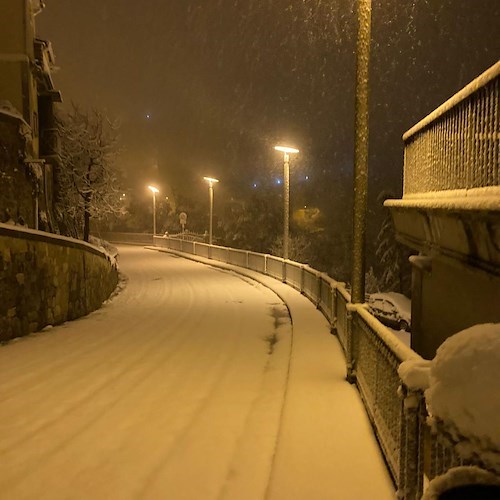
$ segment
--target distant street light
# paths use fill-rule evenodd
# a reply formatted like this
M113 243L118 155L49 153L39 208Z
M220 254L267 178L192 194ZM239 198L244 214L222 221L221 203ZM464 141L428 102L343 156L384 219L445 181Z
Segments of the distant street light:
M148 186L148 189L152 192L153 198L153 235L156 235L156 194L160 192L159 191L156 187L152 186Z
M219 180L214 178L208 177L204 177L204 180L208 182L209 186L210 213L209 220L209 244L212 245L213 237L213 213L214 195L213 184L219 182Z
M283 258L288 260L289 252L288 250L289 246L289 216L290 194L289 169L289 154L294 154L299 153L299 150L295 148L283 146L275 146L275 150L283 152L284 156L284 217L283 240Z

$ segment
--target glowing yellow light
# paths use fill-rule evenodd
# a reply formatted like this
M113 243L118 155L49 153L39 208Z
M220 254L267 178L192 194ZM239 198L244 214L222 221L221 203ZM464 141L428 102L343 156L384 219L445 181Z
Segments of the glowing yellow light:
M204 180L210 183L215 183L219 182L219 180L214 178L208 177L204 177Z
M148 186L148 189L152 191L154 193L159 193L159 191L156 187L152 186Z
M281 152L288 153L299 153L299 150L295 148L284 146L275 146L274 149Z

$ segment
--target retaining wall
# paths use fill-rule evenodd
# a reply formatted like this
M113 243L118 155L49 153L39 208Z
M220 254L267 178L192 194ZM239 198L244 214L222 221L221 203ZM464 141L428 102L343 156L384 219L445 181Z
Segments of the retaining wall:
M115 261L99 248L78 240L10 225L0 224L0 342L37 331L48 325L57 324L77 318L99 308L115 288L118 281L118 273Z

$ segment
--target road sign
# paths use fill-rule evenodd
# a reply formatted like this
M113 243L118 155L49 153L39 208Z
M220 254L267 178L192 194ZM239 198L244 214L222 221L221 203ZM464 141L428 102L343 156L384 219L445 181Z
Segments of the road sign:
M187 222L187 214L185 212L181 212L179 215L179 220L181 225L185 225Z

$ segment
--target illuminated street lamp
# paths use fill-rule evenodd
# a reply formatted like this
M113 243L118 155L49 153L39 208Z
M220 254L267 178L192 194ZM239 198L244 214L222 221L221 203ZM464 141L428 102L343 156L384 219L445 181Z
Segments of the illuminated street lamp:
M219 180L214 178L208 177L204 177L204 180L208 182L209 186L210 213L209 220L209 244L212 245L213 237L213 214L214 192L213 187L214 183L219 183Z
M289 168L289 154L294 154L299 153L299 150L295 148L283 146L275 146L275 150L283 152L284 156L284 218L283 241L283 258L288 260L289 234L289 207L290 203Z
M156 194L160 192L159 191L156 187L152 186L148 186L148 189L152 192L153 198L153 235L156 235Z

